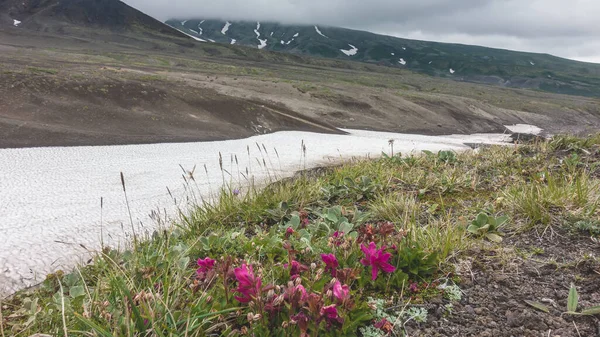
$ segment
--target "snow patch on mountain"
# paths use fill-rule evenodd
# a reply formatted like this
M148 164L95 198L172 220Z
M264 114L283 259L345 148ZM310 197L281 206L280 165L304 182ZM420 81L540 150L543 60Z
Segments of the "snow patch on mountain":
M238 41L235 39L231 39L230 45L231 44L232 45L236 43Z
M299 33L297 33L292 36L295 38L299 36Z
M177 30L186 35L192 38L197 41L201 42L205 42L207 41L202 39L187 33L182 30L176 28Z
M536 64L532 61L530 61L530 64L533 66Z
M275 32L271 32L270 35L272 37L274 33Z
M455 70L451 68L450 67L449 72L452 74L456 73L455 72Z
M400 58L399 63L402 65L406 65L407 62L402 58Z
M347 44L352 48L349 50L340 49L341 52L348 56L353 56L357 54L358 50L359 49L354 46L355 45Z
M216 41L212 39L209 39L207 40L213 43L217 42Z
M204 24L205 20L202 20L198 25L198 35L202 35L203 33L203 28L202 30L201 26L203 22Z
M260 39L261 34L260 34L259 30L261 26L260 22L257 22L257 25L255 30L254 31L254 32L257 36L257 38L260 44L258 45L258 49L262 49L267 46L267 39Z
M402 47L403 50L406 50L406 47Z
M284 45L285 45L285 41L283 40L281 40L281 44Z
M318 27L319 26L314 26L315 29L317 33L318 34L326 38L328 38L327 36L322 33Z
M255 30L254 31L254 32L257 36L258 39L260 37L260 33L259 31L261 24L260 26L260 22L257 22L257 25Z
M195 33L195 34L199 35L199 32L194 30L190 29L190 31Z
M181 25L184 26L186 22L187 24L188 20L183 20L185 21L181 21Z
M16 28L17 26L18 28L19 24L21 24L21 21L14 19L13 18L13 23Z
M224 36L226 34L232 24L231 23L227 21L224 27L222 28L221 32Z
M395 56L395 53L392 52L391 55L394 56Z

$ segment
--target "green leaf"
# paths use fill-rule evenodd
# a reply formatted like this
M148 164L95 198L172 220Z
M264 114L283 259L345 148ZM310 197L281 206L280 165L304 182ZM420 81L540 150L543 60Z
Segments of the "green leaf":
M476 220L478 224L480 227L486 225L488 222L488 216L484 213L479 213Z
M498 243L502 242L503 241L502 237L497 234L493 233L487 233L486 236L487 239L493 242Z
M295 230L297 230L299 228L301 221L299 215L295 214L291 217L290 221L287 222L287 226L290 227L291 227Z
M594 306L582 310L581 313L581 314L586 315L596 315L600 314L600 306Z
M190 262L190 258L188 257L183 257L178 260L178 265L179 269L183 270L187 268Z
M71 298L76 298L81 296L85 296L85 290L83 286L74 286L69 289L69 293Z
M467 227L467 231L473 234L478 235L479 235L479 228L475 225L472 224Z
M578 301L579 297L575 286L572 282L571 285L569 293L567 307L567 311L570 313L575 313L578 305Z
M347 234L351 232L353 228L353 225L347 222L342 222L344 223L341 223L338 229L338 230Z
M497 228L499 228L505 224L507 222L508 218L507 216L501 216L503 217L496 218L496 224Z
M533 301L525 300L525 304L526 303L536 309L537 309L546 313L549 313L549 308L545 305L538 302Z
M78 320L83 324L90 328L97 334L98 334L103 337L114 337L110 332L106 330L101 326L97 324L91 320L83 317L79 314L78 313L74 313L77 320Z

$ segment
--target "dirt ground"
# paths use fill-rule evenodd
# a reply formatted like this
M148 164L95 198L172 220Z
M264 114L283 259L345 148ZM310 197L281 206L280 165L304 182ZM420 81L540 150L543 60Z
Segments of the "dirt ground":
M127 48L125 44L51 36L45 40L37 35L28 35L20 31L0 31L0 148L44 146L99 145L219 140L246 137L257 134L286 130L340 133L336 128L348 128L433 135L462 133L505 132L503 125L521 123L538 125L549 132L586 133L600 128L600 110L598 102L592 99L459 83L398 71L390 72L378 68L372 71L301 65L289 63L256 62L200 56L180 46L171 51L160 49L148 51L146 43Z
M530 232L506 238L503 249L497 250L488 249L484 246L465 252L457 260L457 272L462 280L460 286L464 293L463 297L459 304L455 304L452 315L445 314L441 304L430 303L430 313L434 313L424 327L414 325L409 328L410 336L540 336L559 336L563 337L600 336L600 319L596 316L574 316L565 314L570 283L576 281L580 298L578 310L600 304L600 265L589 257L600 252L600 244L585 236L565 232L541 233ZM548 314L529 305L525 301L540 302L549 308Z

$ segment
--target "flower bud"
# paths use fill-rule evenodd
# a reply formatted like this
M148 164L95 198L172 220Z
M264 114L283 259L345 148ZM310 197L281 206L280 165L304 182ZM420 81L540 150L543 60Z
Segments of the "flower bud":
M280 305L284 300L284 295L280 295L276 297L273 302L273 305L276 306Z
M326 297L331 298L333 295L332 291L330 290L329 289L326 293Z
M289 281L287 285L288 287L289 288L290 288L294 287L294 283L291 281Z
M297 286L301 284L302 280L299 276L298 278L295 279L295 285Z
M310 270L315 270L317 266L316 263L311 263L310 268L312 269Z
M267 298L270 298L274 296L275 294L274 290L272 289L268 291L267 294Z
M253 319L255 322L260 320L262 319L262 315L260 314L255 314L253 318Z
M249 312L247 315L247 321L250 323L254 322L253 321L253 317L254 317L253 313Z
M282 324L282 328L286 329L288 327L289 323L287 321L283 321Z

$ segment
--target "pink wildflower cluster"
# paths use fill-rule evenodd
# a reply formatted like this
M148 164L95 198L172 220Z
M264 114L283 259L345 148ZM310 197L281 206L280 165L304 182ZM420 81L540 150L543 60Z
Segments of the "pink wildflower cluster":
M361 243L361 249L365 255L365 257L359 261L365 266L371 266L372 280L376 280L380 269L387 273L392 273L397 269L388 262L391 257L390 253L385 252L386 247L384 245L381 249L377 249L376 243L371 242L368 247Z

